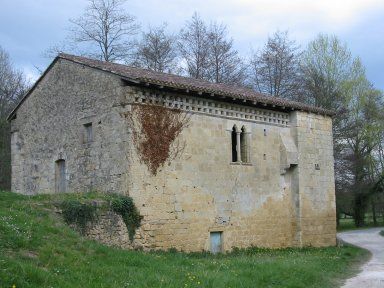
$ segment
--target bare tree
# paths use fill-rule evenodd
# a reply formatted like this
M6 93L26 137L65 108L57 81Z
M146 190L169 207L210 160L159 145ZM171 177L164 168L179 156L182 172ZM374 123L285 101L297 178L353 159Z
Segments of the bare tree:
M134 17L126 13L121 6L127 1L124 0L89 0L89 5L86 9L83 15L76 19L69 20L73 25L70 37L76 44L89 43L91 50L84 53L91 57L111 62L124 60L130 55L133 43L132 36L136 34L139 28Z
M207 79L209 73L208 69L209 65L209 35L208 30L206 25L196 12L194 13L192 19L186 23L185 27L181 30L179 38L178 45L183 62L185 62L185 70L188 76L199 79Z
M209 66L208 68L209 74L208 78L211 82L237 84L243 84L246 77L245 66L237 51L233 47L233 39L228 38L227 28L222 24L212 23L210 26L208 36L209 41L207 49L209 53L208 56L208 62Z
M71 53L82 56L89 56L94 57L95 55L92 56L90 52L85 50L81 50L79 46L79 43L74 42L73 38L72 34L65 37L66 39L60 42L50 46L45 50L42 53L42 57L48 58L50 60L54 58L60 53ZM38 71L41 75L42 74L42 70L41 68L35 67ZM97 60L102 58L100 56L96 56Z
M24 94L27 88L27 82L22 72L18 71L13 68L7 52L0 47L0 119L5 119L10 111L15 105L19 101L20 97Z
M177 62L176 36L166 33L166 24L163 24L162 26L154 28L149 27L149 31L142 34L142 38L138 44L136 52L135 52L133 65L140 67L147 68L155 71L164 72L176 72L178 63Z
M186 23L185 27L181 30L178 43L181 56L181 60L185 65L185 70L187 75L194 78L206 80L217 83L230 83L243 84L246 77L245 66L237 51L233 47L233 40L229 38L226 26L222 24L213 23L208 27L205 22L201 19L197 13L194 13L191 20Z
M299 93L300 84L299 80L300 70L300 55L299 48L296 43L288 38L288 32L284 32L276 31L272 37L269 37L267 42L262 50L256 52L252 54L250 68L252 85L257 91L279 97L293 99L297 100Z
M11 170L10 157L10 125L7 121L6 118L10 112L23 95L27 89L27 82L23 74L13 68L8 54L0 47L0 189L10 189Z

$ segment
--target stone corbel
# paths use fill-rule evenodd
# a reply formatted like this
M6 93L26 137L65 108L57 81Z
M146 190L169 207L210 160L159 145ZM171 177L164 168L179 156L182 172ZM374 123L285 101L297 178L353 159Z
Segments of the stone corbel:
M280 174L282 175L286 173L288 169L297 165L298 165L298 151L293 138L290 133L289 130L287 131L281 131L280 134Z

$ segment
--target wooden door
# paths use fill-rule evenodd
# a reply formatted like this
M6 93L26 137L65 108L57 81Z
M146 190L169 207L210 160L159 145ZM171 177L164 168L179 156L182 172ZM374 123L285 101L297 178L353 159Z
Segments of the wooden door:
M210 235L210 242L211 248L210 246L211 253L215 254L218 253L222 252L222 232L211 232Z

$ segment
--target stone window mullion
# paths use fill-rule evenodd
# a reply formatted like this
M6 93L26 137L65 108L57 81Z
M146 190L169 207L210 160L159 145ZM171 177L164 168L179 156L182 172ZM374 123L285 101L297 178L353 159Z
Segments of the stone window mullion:
M236 131L236 144L237 158L237 162L241 162L241 147L240 136L241 132L240 131Z
M252 133L248 132L246 134L246 139L247 155L247 163L250 163L251 161L250 155L251 151L250 153L251 147L250 148L251 138L251 134Z

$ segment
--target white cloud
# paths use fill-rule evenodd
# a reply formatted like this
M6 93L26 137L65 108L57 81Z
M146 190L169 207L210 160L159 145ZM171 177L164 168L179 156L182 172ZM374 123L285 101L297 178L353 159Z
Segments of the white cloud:
M262 33L266 31L271 31L271 28L290 29L300 28L303 31L309 31L319 29L331 31L337 33L346 29L349 29L363 19L371 12L379 9L384 10L384 1L380 0L278 0L226 0L225 4L221 4L220 12L225 14L227 19L237 26L238 33L246 27L247 32ZM220 6L220 1L214 1L216 5L211 6ZM206 1L206 6L211 5L210 1Z
M373 63L381 63L380 57L372 57L372 49L383 51L381 36L383 31L384 0L193 0L128 0L125 5L126 11L136 16L145 30L148 25L158 25L166 21L171 31L177 33L186 21L190 19L194 11L198 12L205 21L215 21L222 22L228 26L229 35L233 36L236 48L246 57L249 53L250 47L259 48L264 44L268 36L278 30L289 30L291 39L295 39L300 45L304 46L320 32L338 35L343 40L351 47L361 45L361 49L357 51L362 58L374 58ZM13 0L5 3L0 10L0 32L1 44L11 55L15 62L27 75L32 80L37 79L38 73L31 63L44 68L48 63L41 55L48 47L63 40L67 33L68 19L79 17L86 5L88 0L37 0L33 1Z
M37 68L29 66L25 66L21 68L26 78L29 83L33 83L37 81L37 80L40 76L41 75Z
M131 0L127 5L131 10L145 25L149 23L153 25L166 21L170 24L170 28L177 30L191 17L193 12L197 11L206 21L215 21L222 22L227 25L230 33L234 37L238 47L248 47L252 44L257 46L264 42L269 35L277 30L289 30L293 37L300 43L304 43L311 39L320 32L335 34L339 35L351 30L361 22L369 19L370 13L378 11L384 11L384 0L378 0L197 0L193 1L187 0L169 0L160 5L160 0Z
M280 22L289 21L299 21L302 19L310 19L314 21L318 21L328 25L347 26L351 25L363 17L366 12L384 8L384 1L380 0L226 0L225 2L220 0L213 0L209 1L197 0L194 6L205 9L212 12L217 11L220 13L224 12L228 16L235 16L240 14L246 18L253 19L254 23L260 20L271 20Z

